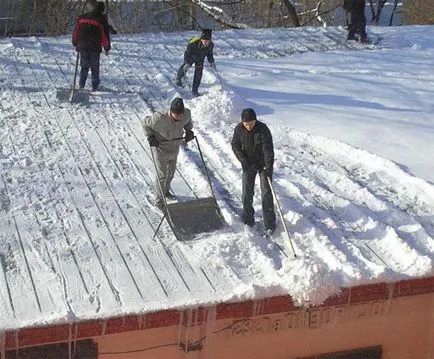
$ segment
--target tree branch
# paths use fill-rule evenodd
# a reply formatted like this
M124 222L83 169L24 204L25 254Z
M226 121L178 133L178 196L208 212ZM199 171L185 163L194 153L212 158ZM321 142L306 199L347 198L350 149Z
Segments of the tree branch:
M191 3L197 6L217 22L226 27L236 29L240 29L248 27L243 25L236 23L229 19L229 18L224 12L221 8L214 6L210 6L204 3L200 0L187 0Z

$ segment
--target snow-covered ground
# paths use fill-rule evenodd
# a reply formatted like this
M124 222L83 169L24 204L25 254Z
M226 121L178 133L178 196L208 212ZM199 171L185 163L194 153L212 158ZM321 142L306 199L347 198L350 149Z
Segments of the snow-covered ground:
M76 57L68 38L0 38L0 329L152 311L161 309L213 304L229 300L257 299L288 293L298 304L317 304L347 286L432 275L434 254L434 185L434 140L434 68L434 27L370 28L371 37L382 40L377 46L348 45L344 28L315 28L227 31L214 33L217 75L207 66L202 83L203 96L193 99L173 84L173 75L180 63L187 39L197 33L122 35L113 38L113 49L108 57L102 56L102 85L111 90L93 95L89 106L70 105L56 101L56 90L70 85ZM187 243L178 243L165 222L156 239L152 237L162 215L152 205L154 172L149 149L139 121L154 109L166 109L175 95L184 96L193 114L194 126L227 227ZM253 107L272 131L276 155L274 184L297 258L280 222L271 245L261 235L260 189L256 192L257 229L246 228L240 221L241 174L239 165L230 148L232 133L243 107ZM195 143L183 147L173 190L178 196L203 197L210 194Z

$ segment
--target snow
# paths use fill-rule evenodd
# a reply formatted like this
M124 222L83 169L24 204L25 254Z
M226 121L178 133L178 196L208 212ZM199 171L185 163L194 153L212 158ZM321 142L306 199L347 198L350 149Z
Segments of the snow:
M102 57L102 85L111 90L93 95L89 106L70 105L56 101L56 89L65 88L72 80L75 57L68 37L0 38L0 330L195 306L289 294L298 305L318 304L344 287L433 275L434 249L434 153L433 86L434 27L415 26L391 28L373 27L368 30L373 39L381 38L379 45L346 44L344 28L315 28L215 31L214 36L217 74L206 66L201 88L205 95L194 99L174 85L173 76L181 61L186 41L196 33L121 35L114 37L111 55ZM153 109L166 110L172 97L185 96L219 204L228 226L217 232L200 235L195 241L178 243L165 222L157 236L153 236L162 215L152 206L154 169L140 120ZM230 148L230 139L244 107L253 107L273 133L276 155L274 185L293 248L280 221L271 243L262 237L259 187L255 195L257 228L246 228L239 219L241 208L241 168ZM186 145L181 152L172 191L182 198L207 197L210 193L195 143Z

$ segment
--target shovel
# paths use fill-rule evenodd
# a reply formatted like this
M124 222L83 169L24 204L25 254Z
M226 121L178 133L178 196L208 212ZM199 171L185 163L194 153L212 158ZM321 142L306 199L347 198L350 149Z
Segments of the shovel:
M277 206L278 212L282 223L292 250L294 257L297 258L297 255L294 248L291 237L288 230L281 208L280 204L275 191L271 180L268 176L267 179L269 185L276 204Z
M89 102L90 91L86 90L76 90L76 79L78 70L79 56L79 52L77 52L75 66L74 77L72 87L71 89L58 89L56 94L56 98L61 102L80 103L85 103Z

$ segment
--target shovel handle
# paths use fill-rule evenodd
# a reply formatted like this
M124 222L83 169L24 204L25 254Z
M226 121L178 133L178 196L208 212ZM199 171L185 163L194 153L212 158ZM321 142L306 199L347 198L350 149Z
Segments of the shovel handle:
M75 68L73 82L71 91L69 101L73 103L75 91L76 85L76 81L78 69L79 57L79 53L77 50L76 59Z
M175 138L171 140L162 140L158 142L171 142L185 139L185 137L177 137L179 138Z
M288 228L287 228L285 220L281 209L280 204L277 197L270 177L267 177L267 180L271 190L273 196L276 203L280 218L282 223L288 239L290 243L293 254L295 258L297 257L292 241L291 237L289 234Z

